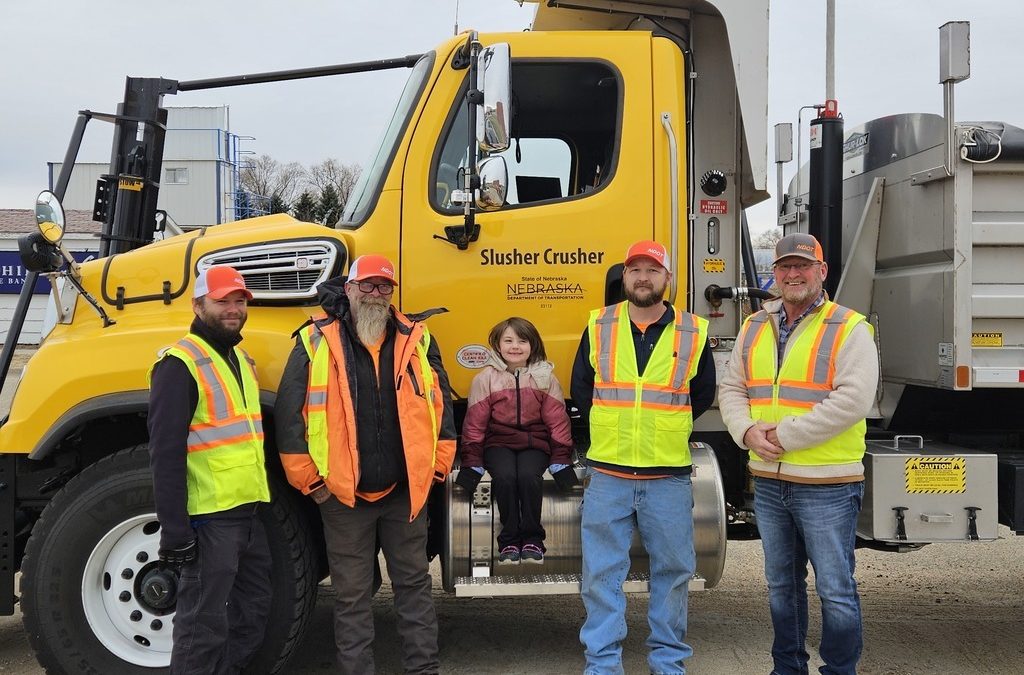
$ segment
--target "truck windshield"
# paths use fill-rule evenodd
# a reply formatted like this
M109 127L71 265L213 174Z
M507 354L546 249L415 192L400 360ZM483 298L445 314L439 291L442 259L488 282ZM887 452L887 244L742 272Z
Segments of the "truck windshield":
M343 227L352 227L361 223L371 211L376 202L385 176L394 156L397 145L408 123L432 67L434 55L433 51L423 55L413 68L403 90L393 115L383 134L377 150L367 169L363 171L347 203L339 225Z

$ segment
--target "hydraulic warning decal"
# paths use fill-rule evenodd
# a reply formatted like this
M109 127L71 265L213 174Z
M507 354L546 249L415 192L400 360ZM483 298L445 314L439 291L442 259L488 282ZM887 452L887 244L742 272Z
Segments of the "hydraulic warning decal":
M1003 347L1003 332L973 332L971 341L972 347Z
M964 457L939 456L910 457L905 463L905 485L907 494L943 494L964 493L966 489L966 461Z
M703 271L706 273L721 273L726 271L726 264L724 259L716 258L705 258L703 261Z
M728 203L726 200L716 199L701 199L699 206L700 213L705 214L723 215L728 213Z

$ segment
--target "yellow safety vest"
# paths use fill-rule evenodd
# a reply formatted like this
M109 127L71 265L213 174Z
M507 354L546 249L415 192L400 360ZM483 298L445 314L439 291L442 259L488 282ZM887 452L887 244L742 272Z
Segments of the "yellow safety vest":
M762 310L748 317L741 338L741 351L752 418L756 421L779 422L785 417L804 415L832 392L836 356L853 328L866 319L863 315L827 300L819 310L806 316L799 331L790 338L781 366L777 371L778 352L775 331L766 311ZM818 446L784 453L779 461L792 464L814 466L853 463L861 460L865 451L866 422L862 420ZM748 454L752 460L760 461L752 451Z
M300 338L310 362L306 403L307 441L309 454L322 478L326 479L329 475L328 394L331 348L321 329L313 322L300 331ZM438 412L433 404L434 374L427 356L431 340L430 332L423 325L422 334L415 347L415 353L420 380L423 384L424 396L430 397L432 403L426 407L429 414L430 428L429 441L432 445L430 467L436 462L438 437ZM339 328L338 321L328 324L333 335L337 335ZM346 402L350 396L347 387L340 387L339 391ZM349 438L351 443L355 443L356 434L353 420ZM344 358L339 353L335 358L341 369L345 368ZM341 408L350 411L355 408L349 403L338 402ZM396 354L396 367L400 367L400 355ZM406 439L406 445L412 444L413 439ZM399 390L400 400L403 392Z
M589 321L590 362L595 371L593 405L590 412L591 445L586 457L596 462L635 468L674 468L690 466L689 438L693 425L689 382L695 375L707 337L708 321L674 308L674 322L663 331L655 346L643 374L639 375L627 302L592 311Z
M165 350L158 361L166 356L174 356L184 362L197 384L198 403L189 427L187 446L187 509L190 516L219 512L247 503L271 501L264 463L263 432L258 388L254 363L242 349L235 347L234 351L241 368L242 388L227 361L197 335L189 334L173 346Z

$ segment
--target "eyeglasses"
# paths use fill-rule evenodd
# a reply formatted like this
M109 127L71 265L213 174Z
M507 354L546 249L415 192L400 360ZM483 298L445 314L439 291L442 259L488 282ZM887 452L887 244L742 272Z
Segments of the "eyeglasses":
M802 263L782 264L776 263L773 267L777 270L788 274L792 269L802 273L806 272L812 268L821 264L820 262L800 262Z
M390 296L394 290L394 285L390 283L375 283L367 281L361 281L354 284L358 287L361 292L366 294L370 294L376 289L381 296Z

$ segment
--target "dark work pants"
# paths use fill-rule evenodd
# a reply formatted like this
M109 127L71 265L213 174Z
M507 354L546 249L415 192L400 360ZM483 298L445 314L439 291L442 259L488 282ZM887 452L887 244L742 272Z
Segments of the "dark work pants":
M484 450L484 466L491 476L491 493L498 506L502 529L497 538L499 549L509 545L520 547L526 544L533 544L544 550L545 532L541 523L541 514L543 491L543 474L549 463L549 455L544 451L532 449L521 450L494 447Z
M355 508L349 508L333 497L320 506L332 583L336 596L334 613L337 656L339 672L354 675L373 675L375 668L372 646L374 638L374 621L371 605L372 585L377 542L383 554L394 595L397 629L402 641L403 667L406 673L425 674L438 672L437 620L431 592L432 583L426 549L427 539L427 519L425 507L410 524L410 503L407 487L401 484L390 494L375 502L357 501Z
M272 598L270 583L271 559L264 527L257 515L238 518L211 518L195 528L198 544L198 558L181 569L174 623L170 674L177 675L240 673L262 643Z

